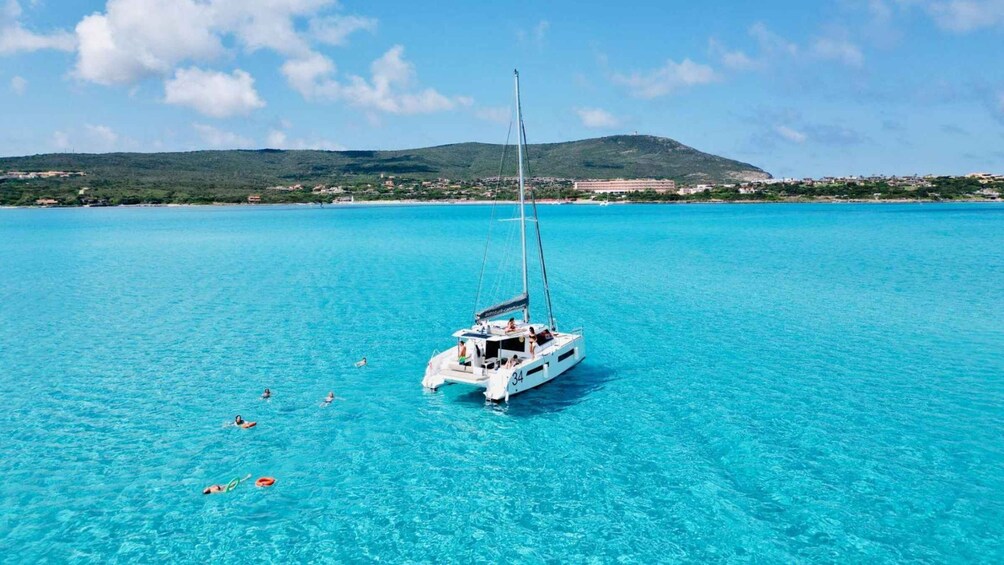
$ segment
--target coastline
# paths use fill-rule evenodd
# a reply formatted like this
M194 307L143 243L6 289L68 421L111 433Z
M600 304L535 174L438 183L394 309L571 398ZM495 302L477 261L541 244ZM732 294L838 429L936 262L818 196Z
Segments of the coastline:
M125 204L110 206L0 206L0 209L18 210L23 209L73 209L96 208L201 208L224 207L256 208L265 207L314 207L318 208L387 207L422 206L480 206L496 204L516 204L515 200L492 201L488 200L372 200L364 201L333 203L252 203L164 204ZM614 205L618 206L633 205L745 205L768 204L872 204L876 205L893 204L951 204L1004 203L1004 199L982 199L948 200L920 199L846 199L842 200L824 199L793 199L789 200L758 200L656 201L636 201L622 202L608 201L574 201L556 202L552 201L536 202L542 206L565 205L589 206Z

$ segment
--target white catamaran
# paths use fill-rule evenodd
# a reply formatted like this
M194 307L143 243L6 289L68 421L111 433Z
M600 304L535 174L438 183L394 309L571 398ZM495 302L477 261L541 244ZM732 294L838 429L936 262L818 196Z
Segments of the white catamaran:
M525 138L521 110L518 72L514 70L518 159L519 224L522 253L522 294L476 313L473 326L457 331L452 335L459 340L456 346L434 355L429 361L422 384L433 391L445 384L463 384L485 389L484 394L489 401L508 400L510 396L549 382L570 369L585 357L585 342L581 331L559 332L554 321L535 205L533 209L537 239L543 287L548 311L548 323L531 323L529 308L526 227L526 194L524 178L524 156ZM522 310L522 322L510 317L507 322L498 318Z

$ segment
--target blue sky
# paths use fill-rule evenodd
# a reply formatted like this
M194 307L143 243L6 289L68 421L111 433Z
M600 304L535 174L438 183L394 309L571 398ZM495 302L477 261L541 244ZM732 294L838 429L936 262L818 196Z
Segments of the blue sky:
M1004 0L659 1L439 2L362 2L339 0L0 0L0 156L53 152L155 151L242 147L392 149L468 141L503 142L511 103L511 69L520 68L529 141L550 142L635 132L670 137L702 150L750 162L778 176L820 176L834 174L1004 172Z

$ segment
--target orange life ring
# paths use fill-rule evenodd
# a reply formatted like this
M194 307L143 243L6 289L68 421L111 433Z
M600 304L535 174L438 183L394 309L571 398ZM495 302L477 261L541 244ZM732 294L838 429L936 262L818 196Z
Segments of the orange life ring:
M271 486L275 483L275 479L271 477L262 477L257 479L255 483L256 487L266 487Z
M244 422L246 423L242 424L242 428L246 428L245 429L254 427L256 426L256 422Z

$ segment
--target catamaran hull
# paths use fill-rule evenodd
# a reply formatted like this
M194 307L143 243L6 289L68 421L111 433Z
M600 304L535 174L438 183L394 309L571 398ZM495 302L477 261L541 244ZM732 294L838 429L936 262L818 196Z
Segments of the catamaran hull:
M489 379L489 385L484 393L487 400L496 401L507 401L509 397L526 391L551 381L563 374L580 362L585 356L584 338L579 334L569 343L561 347L523 363L514 369L503 370Z
M430 360L429 368L423 381L424 387L434 390L445 384L464 384L485 389L484 396L491 401L506 401L509 397L526 391L553 380L569 370L585 358L585 345L583 335L565 335L572 338L561 345L524 362L512 369L486 370L480 373L458 374L454 371L432 369L442 365L441 355L448 357L453 353L449 350Z

